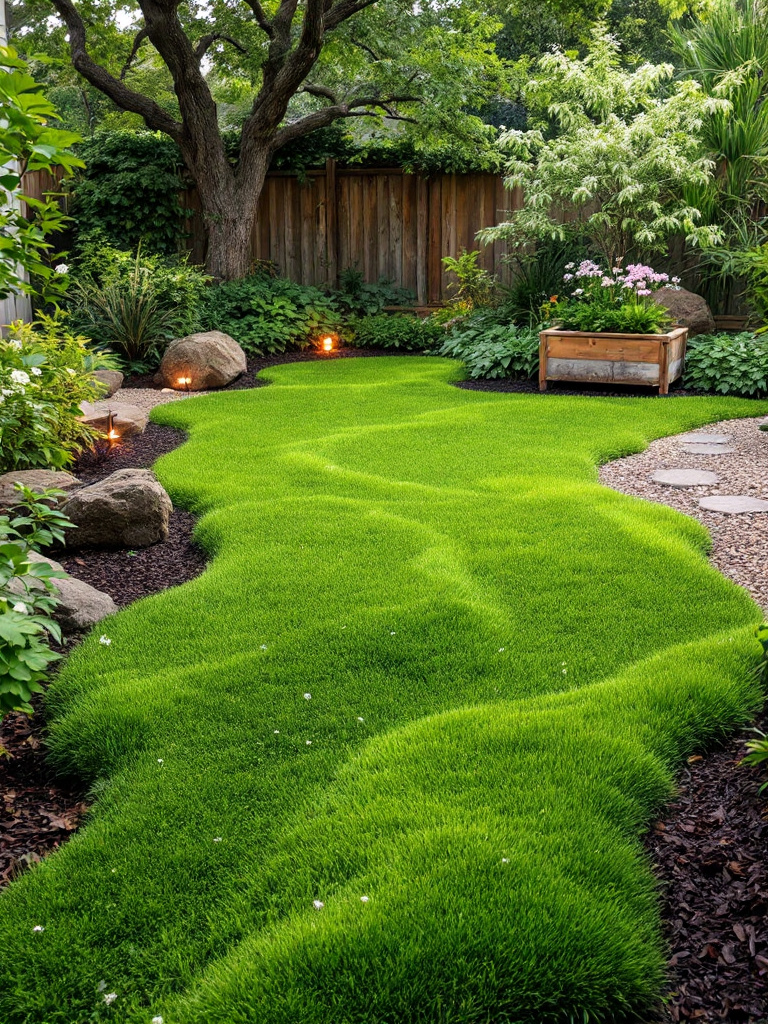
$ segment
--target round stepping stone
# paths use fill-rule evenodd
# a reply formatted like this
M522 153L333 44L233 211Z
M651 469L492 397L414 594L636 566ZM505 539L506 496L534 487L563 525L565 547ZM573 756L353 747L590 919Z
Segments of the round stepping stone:
M679 440L686 444L691 443L718 444L725 444L732 440L733 435L701 432L696 432L681 436Z
M768 512L768 501L747 495L721 495L701 498L698 503L700 507L707 510L728 513L743 513Z
M706 455L725 455L735 453L735 448L720 444L696 443L686 443L683 450L687 453Z
M717 484L719 480L717 474L707 471L693 469L675 468L676 469L660 470L654 473L651 478L653 482L663 485L678 488L692 487Z

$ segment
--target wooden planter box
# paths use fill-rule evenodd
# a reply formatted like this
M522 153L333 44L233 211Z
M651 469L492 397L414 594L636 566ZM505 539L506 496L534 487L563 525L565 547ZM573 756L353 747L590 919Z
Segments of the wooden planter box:
M550 329L540 332L540 347L539 386L541 391L545 391L549 380L580 382L658 386L660 394L667 394L670 383L682 375L688 332L688 327L674 327L668 333L651 335L611 333L595 333Z

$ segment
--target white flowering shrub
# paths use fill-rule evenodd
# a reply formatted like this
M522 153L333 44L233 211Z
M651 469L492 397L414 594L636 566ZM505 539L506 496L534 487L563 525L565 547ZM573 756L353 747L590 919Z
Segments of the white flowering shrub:
M87 339L67 332L62 319L42 315L32 324L14 323L9 339L0 339L0 472L33 468L59 468L70 462L74 455L99 436L80 421L80 402L99 397L99 387L92 374L93 369L109 361L88 348Z
M730 101L718 95L708 95L699 84L690 80L674 82L672 65L643 65L630 72L621 67L618 43L602 31L595 31L589 53L582 59L558 50L541 56L522 88L531 126L527 131L509 130L500 138L510 155L505 182L509 189L522 188L525 204L507 221L480 234L484 241L503 239L518 247L536 240L581 237L612 266L631 255L645 257L665 251L670 236L683 235L690 245L715 246L723 235L719 228L703 222L702 212L687 200L691 194L701 195L712 181L714 164L702 142L705 126L714 114L728 116Z
M0 718L12 711L32 712L30 701L34 694L42 690L42 682L50 665L60 657L49 648L49 639L62 640L59 628L50 616L58 603L53 580L66 577L66 573L55 569L45 561L30 561L30 553L63 539L64 530L73 526L55 507L55 499L64 492L50 491L36 493L17 485L19 492L18 507L14 516L0 516Z

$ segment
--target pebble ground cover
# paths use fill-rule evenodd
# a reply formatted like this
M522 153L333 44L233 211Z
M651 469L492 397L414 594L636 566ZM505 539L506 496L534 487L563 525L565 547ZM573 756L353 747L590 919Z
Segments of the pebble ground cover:
M90 782L96 800L88 824L66 846L15 882L0 899L0 1020L9 1024L81 1024L104 1020L174 1024L344 1024L615 1021L650 1007L662 989L664 960L654 884L639 838L670 790L681 759L753 714L761 702L757 605L707 564L704 528L671 510L612 492L597 483L597 464L643 448L650 439L727 418L765 413L767 404L722 398L606 399L480 393L452 388L456 363L410 357L285 365L265 371L272 387L180 402L154 411L155 420L188 429L190 440L156 467L176 502L201 514L196 534L213 559L195 581L132 605L77 648L49 693L52 756L60 768Z

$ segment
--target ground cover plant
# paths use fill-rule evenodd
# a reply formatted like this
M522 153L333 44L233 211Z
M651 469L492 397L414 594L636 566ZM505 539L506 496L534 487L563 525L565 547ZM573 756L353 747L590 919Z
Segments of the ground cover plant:
M768 336L746 332L699 335L688 342L685 369L685 386L699 390L727 394L754 397L765 397L768 393Z
M190 430L190 441L157 465L175 500L201 513L197 537L215 557L194 582L137 603L105 624L74 653L48 697L53 761L91 783L97 802L82 833L0 896L0 1019L9 1024L114 1021L174 1024L457 1022L619 1021L648 1006L662 989L664 962L653 881L639 841L683 757L752 714L761 701L757 606L705 562L706 533L696 522L598 486L596 463L643 447L649 439L733 416L763 414L767 404L719 397L658 400L486 394L449 387L458 364L435 358L405 357L291 364L266 370L273 386L179 402L154 411L157 420Z

